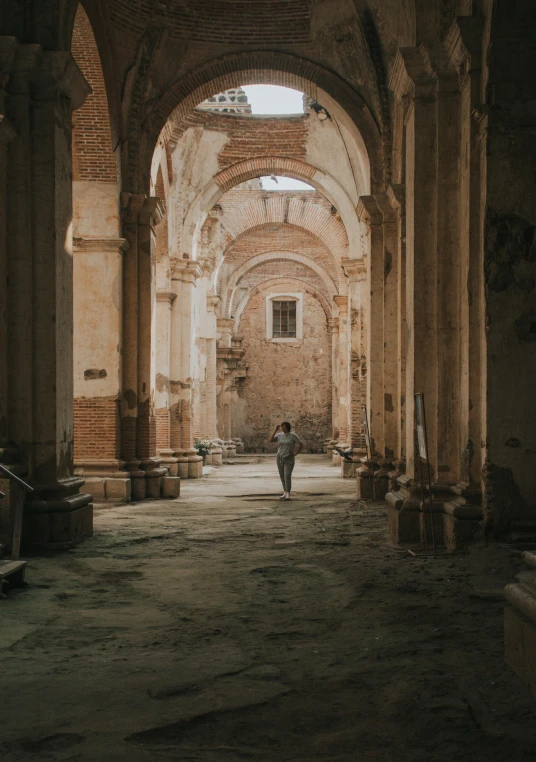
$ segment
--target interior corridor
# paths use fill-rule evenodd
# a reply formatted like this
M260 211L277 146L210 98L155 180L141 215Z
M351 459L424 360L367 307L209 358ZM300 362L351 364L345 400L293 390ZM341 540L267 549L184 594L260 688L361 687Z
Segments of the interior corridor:
M282 504L274 456L258 455L209 471L205 478L183 483L181 501L152 501L96 508L96 534L83 544L61 554L41 554L29 560L27 591L13 591L2 603L2 734L0 746L2 761L151 762L157 759L205 762L273 761L292 762L376 760L382 762L521 761L536 759L534 704L502 659L503 587L521 568L520 554L511 548L475 542L470 549L449 555L411 557L405 548L389 544L385 503L356 501L354 480L342 480L325 456L300 455L294 474L294 500Z

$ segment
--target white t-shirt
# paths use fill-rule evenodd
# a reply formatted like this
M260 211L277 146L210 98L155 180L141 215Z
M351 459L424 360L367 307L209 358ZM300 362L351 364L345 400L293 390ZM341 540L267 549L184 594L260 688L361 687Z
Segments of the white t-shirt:
M287 459L294 458L295 443L301 443L300 439L294 432L286 433L282 432L277 434L274 438L278 445L278 449L277 456L283 460Z

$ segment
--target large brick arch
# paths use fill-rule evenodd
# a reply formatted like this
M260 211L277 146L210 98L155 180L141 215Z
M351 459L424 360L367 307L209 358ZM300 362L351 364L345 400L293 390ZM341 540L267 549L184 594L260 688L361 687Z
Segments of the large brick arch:
M217 291L222 298L222 313L224 317L230 317L233 304L235 291L243 277L252 270L266 263L289 261L298 263L305 266L321 278L327 293L333 296L338 295L338 290L336 285L326 271L319 265L304 255L294 252L289 251L287 252L264 252L252 258L234 271L227 284L223 295L217 288Z
M271 174L302 180L313 186L332 203L341 217L346 232L350 256L355 258L362 257L359 221L352 203L346 192L336 180L321 170L307 163L283 157L260 157L232 165L213 177L191 204L185 217L182 237L184 252L195 257L198 236L208 213L219 200L224 193L239 184L262 175Z
M322 242L332 254L335 264L340 269L340 260L349 256L349 245L345 227L336 214L331 214L312 200L302 199L298 196L282 199L283 203L277 203L277 197L267 199L257 198L251 202L242 204L230 215L225 215L225 234L229 234L233 238L224 251L224 257L233 245L248 233L276 223L285 224L303 229L312 234Z
M332 98L340 111L353 124L358 135L358 142L364 147L370 164L371 186L375 191L384 186L382 137L380 127L371 109L361 94L333 72L298 56L274 51L256 51L235 54L219 58L186 74L180 79L161 97L143 122L139 145L133 147L134 154L129 157L130 183L147 190L153 151L160 137L166 138L166 123L172 114L178 119L191 111L201 102L217 92L249 84L271 84L284 86L302 91L314 98L322 98L322 91Z
M112 143L112 137L107 94L100 57L92 26L83 6L79 3L74 22L72 41L72 54L92 90L82 107L73 113L73 180L92 181L116 183L118 173Z

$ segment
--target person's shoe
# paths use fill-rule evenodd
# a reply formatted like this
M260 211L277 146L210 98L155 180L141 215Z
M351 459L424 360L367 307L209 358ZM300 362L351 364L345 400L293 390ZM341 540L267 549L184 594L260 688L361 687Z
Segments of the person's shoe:
M286 492L282 494L279 499L281 500L288 499L287 497L288 493L287 494Z
M285 493L285 495L283 499L288 500L292 499L291 498L290 493Z

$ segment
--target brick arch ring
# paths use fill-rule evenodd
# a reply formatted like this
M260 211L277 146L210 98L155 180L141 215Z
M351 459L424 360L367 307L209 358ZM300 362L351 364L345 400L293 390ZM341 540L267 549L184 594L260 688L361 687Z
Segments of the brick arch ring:
M291 261L304 265L314 272L320 277L326 288L328 294L335 296L339 294L339 289L327 272L318 264L304 255L289 251L287 252L268 252L257 255L246 262L234 271L227 285L225 294L219 294L223 297L222 310L223 317L231 318L232 307L236 290L238 288L240 280L253 269L261 265L269 262L286 261Z
M388 150L386 135L382 135L380 125L363 96L334 72L296 55L273 51L251 51L227 55L213 60L186 74L163 94L143 123L138 145L132 147L136 155L129 157L128 165L135 171L135 164L143 176L141 185L137 178L129 178L139 187L147 188L153 152L159 140L166 138L166 130L171 118L180 119L193 111L197 105L216 93L240 86L255 84L269 84L290 87L305 93L316 100L324 101L328 110L349 133L360 150L361 158L373 192L377 192L385 186L383 150ZM376 85L371 82L373 92Z
M341 260L348 256L349 245L344 225L329 212L313 201L302 200L297 198L292 198L287 206L283 207L277 205L270 207L265 203L263 197L240 205L234 210L232 218L226 225L226 231L232 229L233 240L227 245L223 253L223 261L238 242L250 234L272 226L276 224L284 224L290 228L304 230L318 239L328 249L336 264L340 268ZM344 276L341 268L340 275Z
M241 317L251 298L255 295L274 287L288 283L289 280L302 283L304 291L317 299L324 311L327 320L333 317L333 312L328 302L322 294L310 284L298 278L281 278L269 278L254 286L245 294L237 305L234 317L234 330L235 334L239 334L239 329Z
M200 231L209 212L219 200L223 194L237 185L251 179L266 175L276 175L289 177L303 181L314 187L332 203L339 213L345 228L348 241L350 258L360 258L364 256L360 232L360 224L353 204L347 193L334 178L311 164L285 157L274 157L266 156L239 162L223 170L213 177L198 194L188 209L183 226L183 253L187 253L192 259L196 259Z

